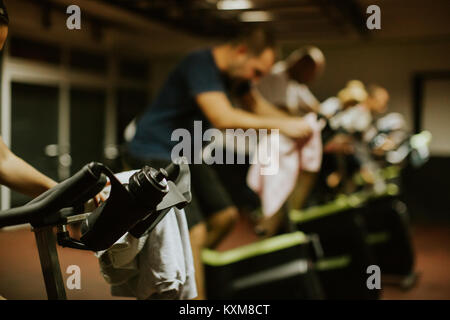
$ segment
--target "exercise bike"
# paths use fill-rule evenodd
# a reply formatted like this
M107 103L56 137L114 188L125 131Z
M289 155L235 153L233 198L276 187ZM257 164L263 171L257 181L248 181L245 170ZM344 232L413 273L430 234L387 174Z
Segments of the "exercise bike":
M173 207L180 209L184 208L191 200L189 167L185 161L181 160L176 164L171 164L167 168L159 170L146 166L132 175L127 184L121 184L109 168L100 163L93 162L86 165L74 175L23 206L0 212L0 228L9 226L30 223L34 232L47 294L49 300L66 300L66 295L56 248L56 243L63 247L68 247L83 250L97 251L106 250L111 246L127 232L137 238L152 231L155 227ZM84 204L95 196L103 189L107 182L107 177L111 184L111 193L107 200L90 213L84 213ZM81 222L81 240L71 238L67 229L67 225ZM56 237L54 231L55 226L57 230Z

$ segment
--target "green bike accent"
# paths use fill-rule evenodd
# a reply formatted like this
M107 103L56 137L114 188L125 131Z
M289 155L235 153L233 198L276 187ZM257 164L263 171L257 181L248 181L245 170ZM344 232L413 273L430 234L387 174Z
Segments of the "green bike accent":
M317 219L361 206L370 200L380 198L386 196L394 196L399 194L399 187L396 185L391 183L386 186L386 191L379 194L372 191L362 191L349 195L344 195L338 196L335 200L323 205L310 207L302 210L291 210L289 213L290 220L295 223L298 224Z
M301 223L312 220L320 218L343 211L347 210L352 208L347 199L347 196L343 196L338 198L335 200L324 205L311 207L303 210L290 210L289 214L291 221L297 223Z
M398 166L394 165L384 168L380 169L379 172L380 176L386 180L389 180L397 178L400 176L401 168ZM356 173L353 177L353 181L356 185L361 186L366 185L366 183L360 173Z
M257 256L270 253L297 245L308 243L308 238L303 232L295 232L293 233L285 234L277 236L254 243L233 249L222 252L209 249L204 249L202 252L202 259L205 264L213 266L223 266Z
M336 257L326 258L319 260L316 264L316 269L319 271L327 271L333 269L343 268L347 267L350 263L351 261L351 257L347 255L343 256L340 256Z
M380 232L378 233L374 233L367 235L366 239L366 243L370 245L372 245L387 242L390 238L390 234L387 232Z
M381 175L387 180L388 180L400 177L401 168L398 166L390 166L381 170Z

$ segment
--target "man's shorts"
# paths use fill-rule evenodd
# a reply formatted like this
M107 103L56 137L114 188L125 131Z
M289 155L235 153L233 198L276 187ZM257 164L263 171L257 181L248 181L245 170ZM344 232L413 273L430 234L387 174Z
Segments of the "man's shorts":
M214 169L205 164L190 164L192 202L185 208L185 211L189 229L198 224L204 222L213 215L221 211L234 205L229 195L223 186L221 181ZM152 159L140 159L127 154L124 160L126 164L134 169L140 169L146 165L150 166L156 169L167 167L171 162L170 160Z

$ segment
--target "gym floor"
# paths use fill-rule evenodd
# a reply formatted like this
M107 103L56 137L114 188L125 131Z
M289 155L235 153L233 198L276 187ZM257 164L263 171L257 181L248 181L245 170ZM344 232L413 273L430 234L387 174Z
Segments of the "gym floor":
M420 275L417 285L413 288L407 291L398 288L385 286L381 298L387 300L395 299L399 300L408 299L450 299L450 224L420 223L412 226L413 239L416 251L417 263L416 269ZM46 299L46 295L33 233L27 227L15 230L0 231L0 254L2 258L0 262L0 294L8 299ZM78 265L81 270L81 290L67 290L68 299L124 299L110 296L109 287L100 274L97 259L92 252L57 247L64 279L68 276L65 271L69 265ZM219 250L226 250L244 244L252 242L257 239L249 230L249 224L245 219L241 219L227 239L219 246Z

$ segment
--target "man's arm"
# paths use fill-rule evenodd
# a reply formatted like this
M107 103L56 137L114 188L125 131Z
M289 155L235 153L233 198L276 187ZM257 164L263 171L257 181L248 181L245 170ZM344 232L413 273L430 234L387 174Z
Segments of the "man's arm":
M233 107L231 103L223 92L205 92L196 96L197 103L214 127L221 129L233 128L250 129L279 129L280 132L292 138L305 139L309 138L311 134L311 129L307 123L300 117L291 117L284 115L277 116L271 115L261 115L255 114Z
M297 85L296 88L296 93L298 96L298 100L300 105L300 109L302 109L302 107L305 112L310 112L319 113L320 111L320 103L310 90L306 85Z
M242 97L242 101L249 110L256 114L263 116L271 116L283 118L285 117L289 117L289 114L283 111L265 99L257 89L251 89L247 94Z
M11 152L0 137L0 183L14 190L32 197L35 197L56 185L57 183L41 173Z

